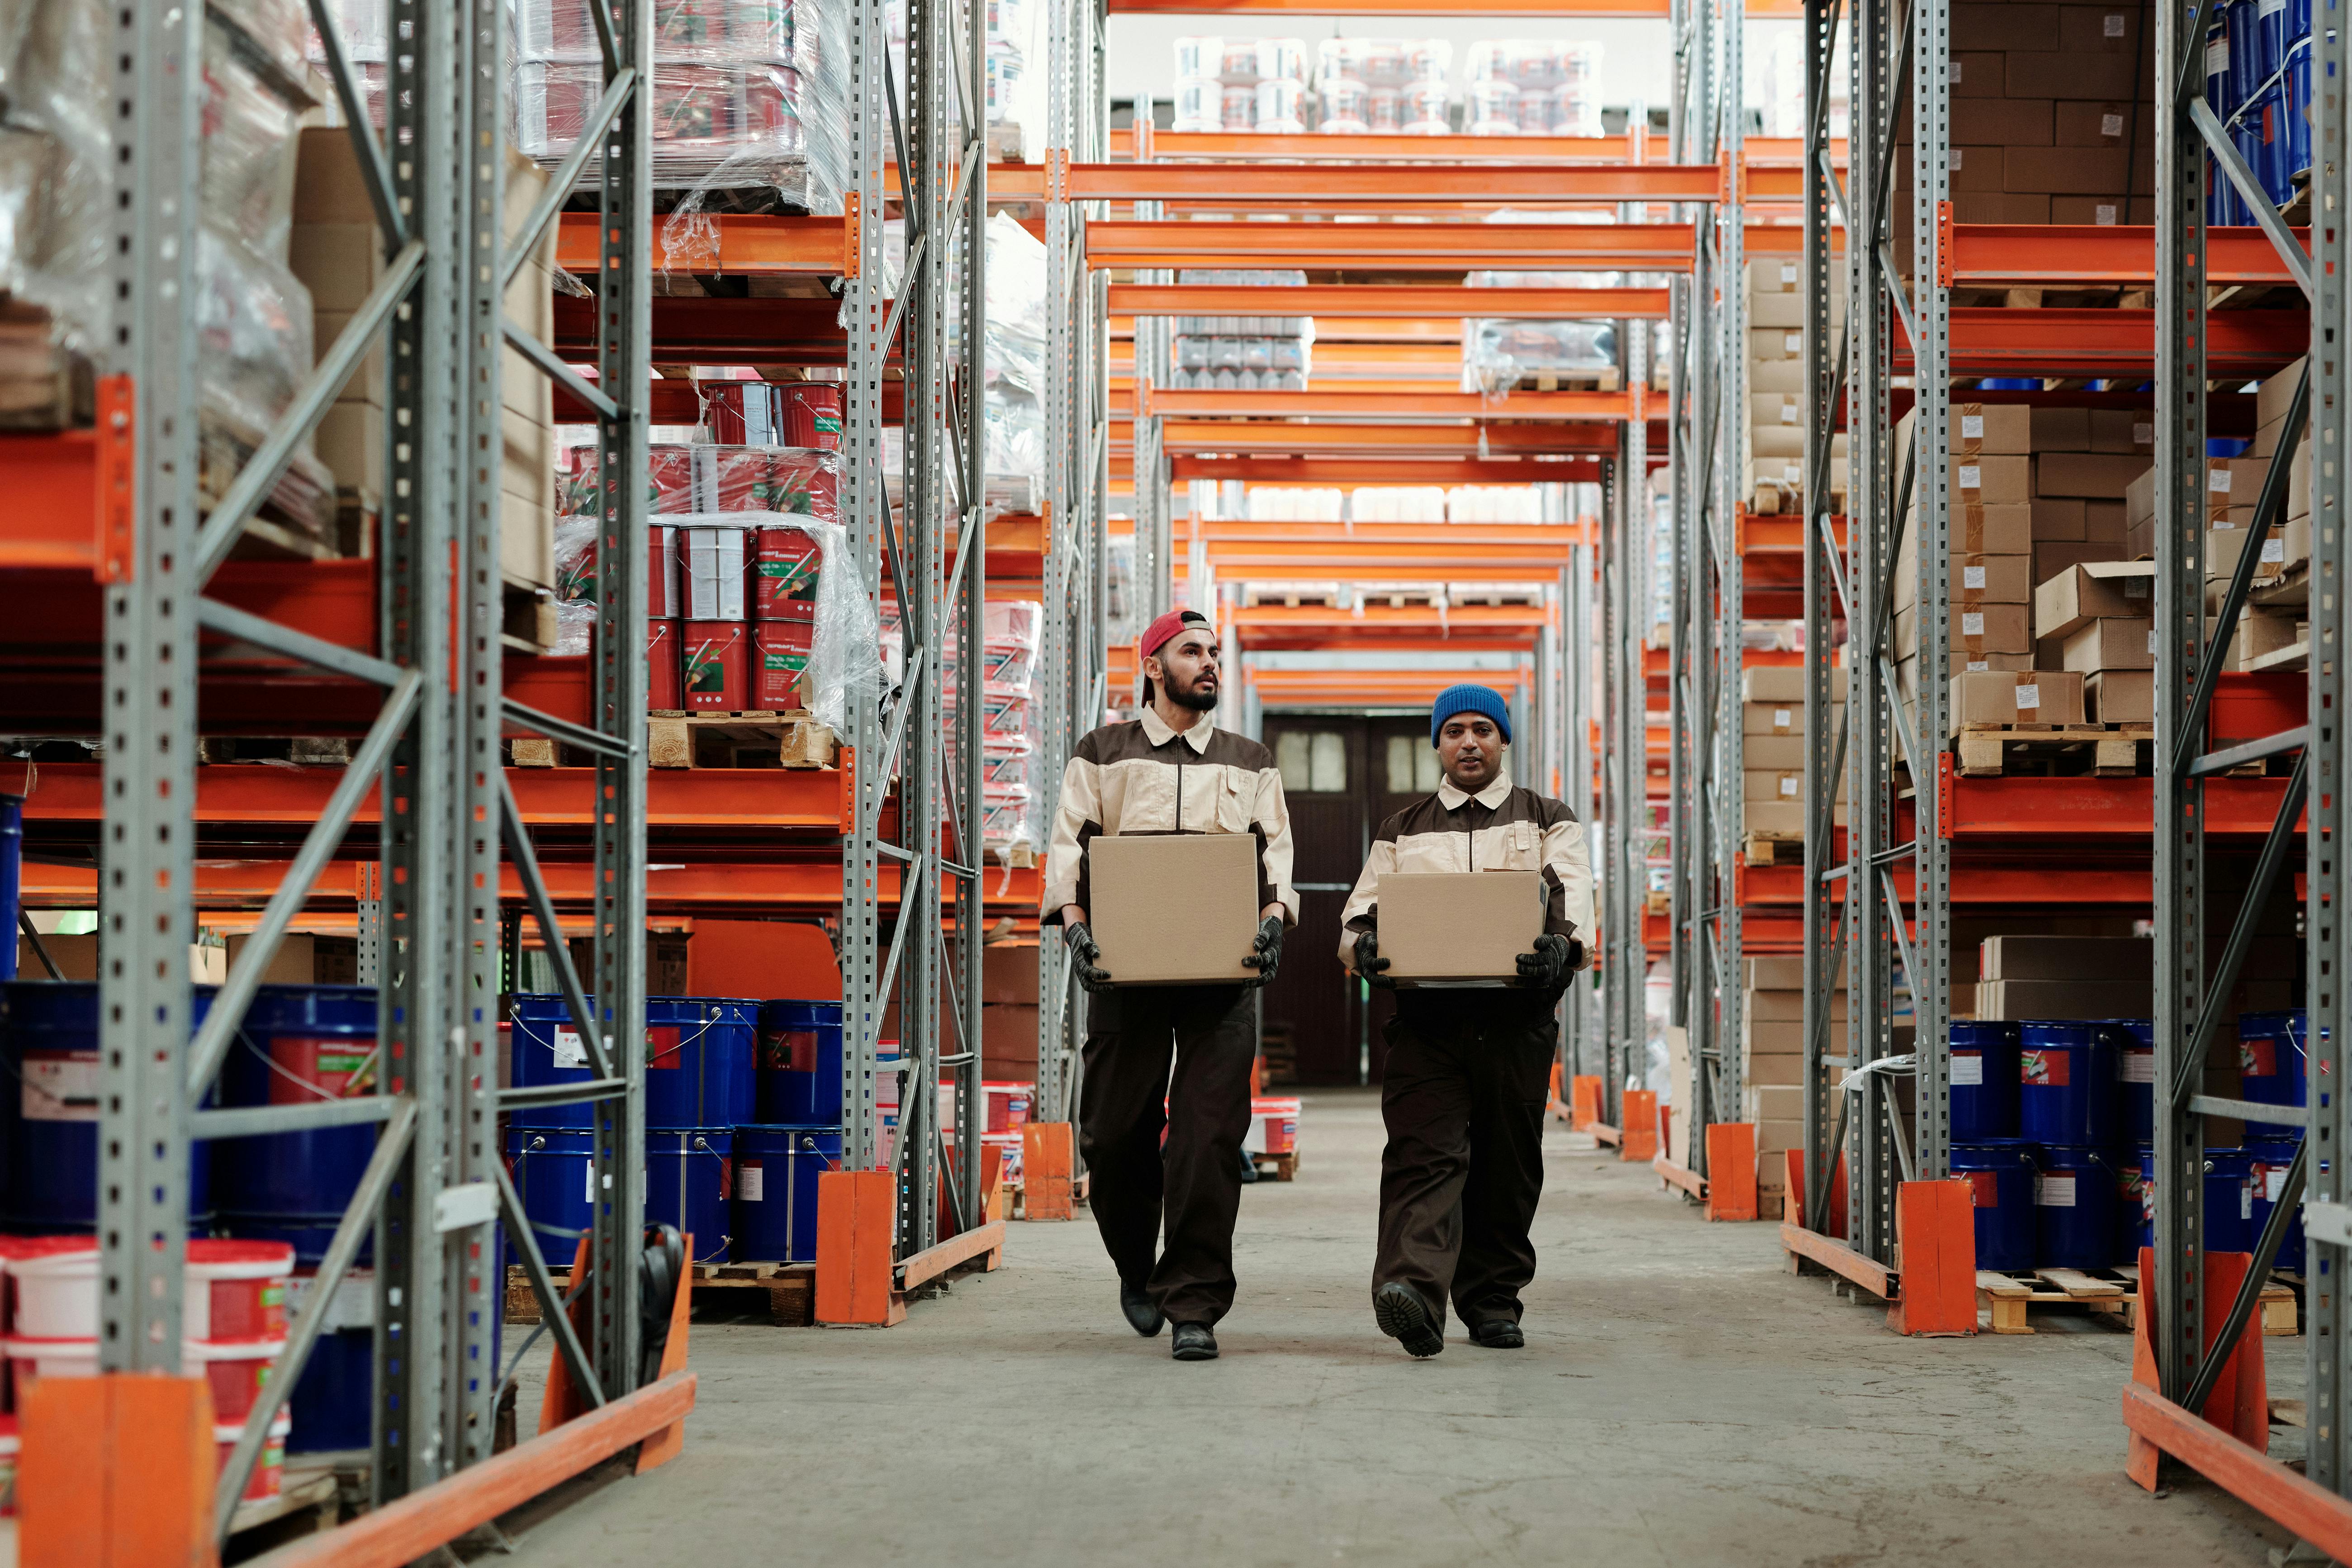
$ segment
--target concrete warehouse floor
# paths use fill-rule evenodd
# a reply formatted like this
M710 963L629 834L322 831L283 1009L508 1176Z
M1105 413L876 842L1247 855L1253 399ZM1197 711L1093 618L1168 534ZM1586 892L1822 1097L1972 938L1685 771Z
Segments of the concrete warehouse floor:
M1454 1339L1441 1357L1415 1363L1375 1330L1368 1300L1381 1123L1373 1093L1308 1093L1298 1180L1245 1188L1236 1254L1241 1292L1214 1363L1181 1365L1124 1327L1092 1223L1013 1226L1003 1271L963 1280L887 1331L696 1325L691 1355L701 1379L684 1457L646 1479L617 1480L522 1532L518 1563L622 1563L649 1568L782 1559L823 1563L1213 1563L2014 1564L2055 1556L2074 1567L2263 1563L2286 1535L2198 1479L2153 1499L2125 1480L2118 1394L2128 1370L2129 1337L2094 1327L2029 1336L1907 1342L1885 1331L1883 1309L1838 1299L1826 1279L1785 1274L1772 1225L1710 1226L1650 1176L1552 1123L1525 1351L1487 1352ZM2302 1341L2273 1339L2273 1394L2300 1392Z

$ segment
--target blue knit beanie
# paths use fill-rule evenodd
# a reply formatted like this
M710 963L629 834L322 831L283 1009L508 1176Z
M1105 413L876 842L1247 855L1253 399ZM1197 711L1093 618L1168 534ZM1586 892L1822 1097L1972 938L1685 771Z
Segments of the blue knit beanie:
M1451 687L1439 695L1433 705L1431 727L1431 744L1436 746L1443 727L1449 718L1464 712L1474 712L1485 715L1494 722L1506 744L1511 743L1512 735L1507 706L1496 692L1484 685L1466 683Z

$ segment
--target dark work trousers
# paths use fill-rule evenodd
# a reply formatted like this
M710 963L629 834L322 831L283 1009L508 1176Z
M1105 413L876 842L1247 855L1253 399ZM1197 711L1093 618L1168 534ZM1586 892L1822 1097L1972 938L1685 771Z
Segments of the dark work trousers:
M1079 1118L1080 1144L1091 1181L1090 1203L1103 1242L1122 1280L1141 1283L1171 1322L1215 1323L1230 1310L1235 1290L1231 1246L1239 1205L1241 1150L1250 1123L1250 1079L1256 1041L1250 990L1236 985L1115 988L1091 996Z
M1465 1325L1521 1316L1520 1291L1535 1275L1536 1257L1528 1234L1543 1183L1540 1134L1558 1032L1551 1017L1517 1005L1486 1009L1479 997L1454 1005L1431 993L1389 1026L1381 1108L1389 1138L1382 1156L1380 1230L1372 1289L1398 1280L1415 1288L1441 1324L1449 1298Z

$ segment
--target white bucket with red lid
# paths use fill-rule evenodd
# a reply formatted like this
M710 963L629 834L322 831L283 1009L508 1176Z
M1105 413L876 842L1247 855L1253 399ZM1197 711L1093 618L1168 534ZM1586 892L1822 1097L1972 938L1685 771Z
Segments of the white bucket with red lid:
M95 1377L99 1370L98 1342L95 1337L50 1338L14 1336L0 1342L0 1352L7 1361L15 1402L20 1403L26 1392L43 1376Z
M291 1426L290 1415L281 1410L270 1425L263 1446L257 1456L240 1500L248 1501L276 1498L281 1493L286 1445ZM225 1471L234 1447L245 1431L243 1424L215 1425L218 1468Z
M287 1331L287 1299L294 1259L293 1247L287 1243L223 1238L195 1238L187 1243L183 1326L184 1338L195 1341L283 1338Z
M287 1343L281 1335L236 1340L184 1341L184 1369L188 1375L204 1375L209 1384L215 1418L220 1423L242 1423L253 1407L268 1380L270 1365Z
M98 1333L99 1248L94 1236L46 1237L8 1237L0 1242L0 1254L11 1283L14 1307L6 1327L11 1335L32 1339L95 1339Z

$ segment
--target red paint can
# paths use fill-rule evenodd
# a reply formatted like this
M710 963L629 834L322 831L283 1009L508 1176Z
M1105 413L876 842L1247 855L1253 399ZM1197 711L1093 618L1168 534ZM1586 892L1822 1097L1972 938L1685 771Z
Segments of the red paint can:
M762 527L751 531L750 578L751 616L758 619L808 620L813 609L823 563L821 548L815 536L801 528L785 525Z
M794 606L806 613L788 618L769 618L752 622L753 654L751 676L753 708L783 711L803 707L802 683L813 647L814 605Z
M656 711L677 711L685 709L682 684L681 623L674 618L649 620L647 637L647 709Z
M747 710L747 651L744 623L730 621L688 621L682 624L682 680L685 709L693 711L740 712Z
M838 450L841 444L844 407L843 391L839 386L825 384L798 383L777 388L782 394L784 446L794 447Z

